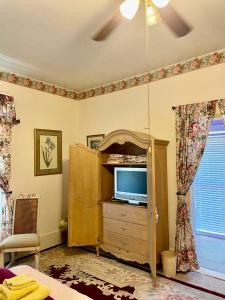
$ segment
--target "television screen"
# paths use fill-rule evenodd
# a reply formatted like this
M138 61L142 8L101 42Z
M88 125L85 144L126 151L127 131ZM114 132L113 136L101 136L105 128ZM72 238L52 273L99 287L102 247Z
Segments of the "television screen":
M146 175L146 171L132 171L132 169L129 171L123 171L119 170L117 173L117 191L120 192L124 192L140 194L147 194Z
M128 167L124 168L120 167L116 167L114 170L114 198L117 199L130 202L131 203L146 203L147 201L147 169L145 168L136 168Z

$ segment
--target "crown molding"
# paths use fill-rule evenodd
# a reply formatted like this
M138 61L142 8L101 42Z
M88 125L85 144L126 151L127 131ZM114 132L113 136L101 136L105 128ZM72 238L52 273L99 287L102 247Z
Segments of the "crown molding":
M3 70L7 72L14 72L20 74L26 74L27 76L31 76L31 74L36 74L36 76L43 76L49 74L45 72L44 72L40 69L30 64L25 63L21 61L8 56L4 55L0 53L0 65L2 69Z
M38 68L32 65L28 64L16 59L0 54L0 64L1 68L0 75L0 80L4 81L18 85L48 93L53 94L72 99L77 99L77 95L76 91L72 90L52 84L39 80L33 78L31 74L35 74L38 77L46 78L51 73L44 72ZM28 74L28 76L20 75L19 74L24 74ZM29 77L29 73L30 75L31 77Z
M224 49L197 57L149 72L130 77L131 78L124 79L79 92L74 90L71 90L28 77L11 73L10 70L20 70L20 72L26 71L31 73L36 72L39 76L48 74L33 66L0 54L0 66L7 71L0 71L0 80L25 87L48 93L58 95L67 98L77 100L82 100L114 92L123 90L141 85L148 84L160 80L183 74L193 71L223 63L225 62L225 49Z

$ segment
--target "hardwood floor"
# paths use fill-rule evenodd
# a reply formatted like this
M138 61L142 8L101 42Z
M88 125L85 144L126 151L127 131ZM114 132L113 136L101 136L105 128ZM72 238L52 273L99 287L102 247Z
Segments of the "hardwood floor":
M206 269L223 274L225 279L225 240L201 235L196 235L195 239L196 243L197 254L200 266L205 269Z
M215 278L198 272L190 272L186 273L179 273L176 275L176 279L183 282L189 283L193 285L201 287L208 290L214 291L221 294L225 294L225 281L220 279Z

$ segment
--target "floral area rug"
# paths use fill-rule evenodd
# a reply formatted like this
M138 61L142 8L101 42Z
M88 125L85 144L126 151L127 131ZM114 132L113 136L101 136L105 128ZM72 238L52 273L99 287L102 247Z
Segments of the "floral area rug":
M155 280L151 279L150 273L122 264L114 260L102 257L98 257L94 254L76 248L72 249L64 247L58 247L42 253L40 265L42 271L81 293L86 295L95 300L127 300L131 299L136 300L199 300L207 299L214 300L222 298L180 284L171 280L159 277Z

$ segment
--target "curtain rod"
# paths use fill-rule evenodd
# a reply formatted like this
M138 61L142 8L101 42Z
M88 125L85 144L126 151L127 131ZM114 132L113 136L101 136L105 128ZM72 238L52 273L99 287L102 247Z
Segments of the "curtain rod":
M14 119L13 121L12 119L12 124L16 125L20 124L20 119ZM1 119L0 122L1 124Z
M0 95L8 96L13 98L13 96L4 92L1 92L0 90Z
M216 101L217 104L219 100L224 100L224 98L219 98L221 99L215 99L210 101ZM175 110L176 108L176 106L172 106L172 110Z
M16 125L20 124L20 119L16 119L13 123Z
M12 191L6 191L2 190L0 193L3 194L12 194Z

